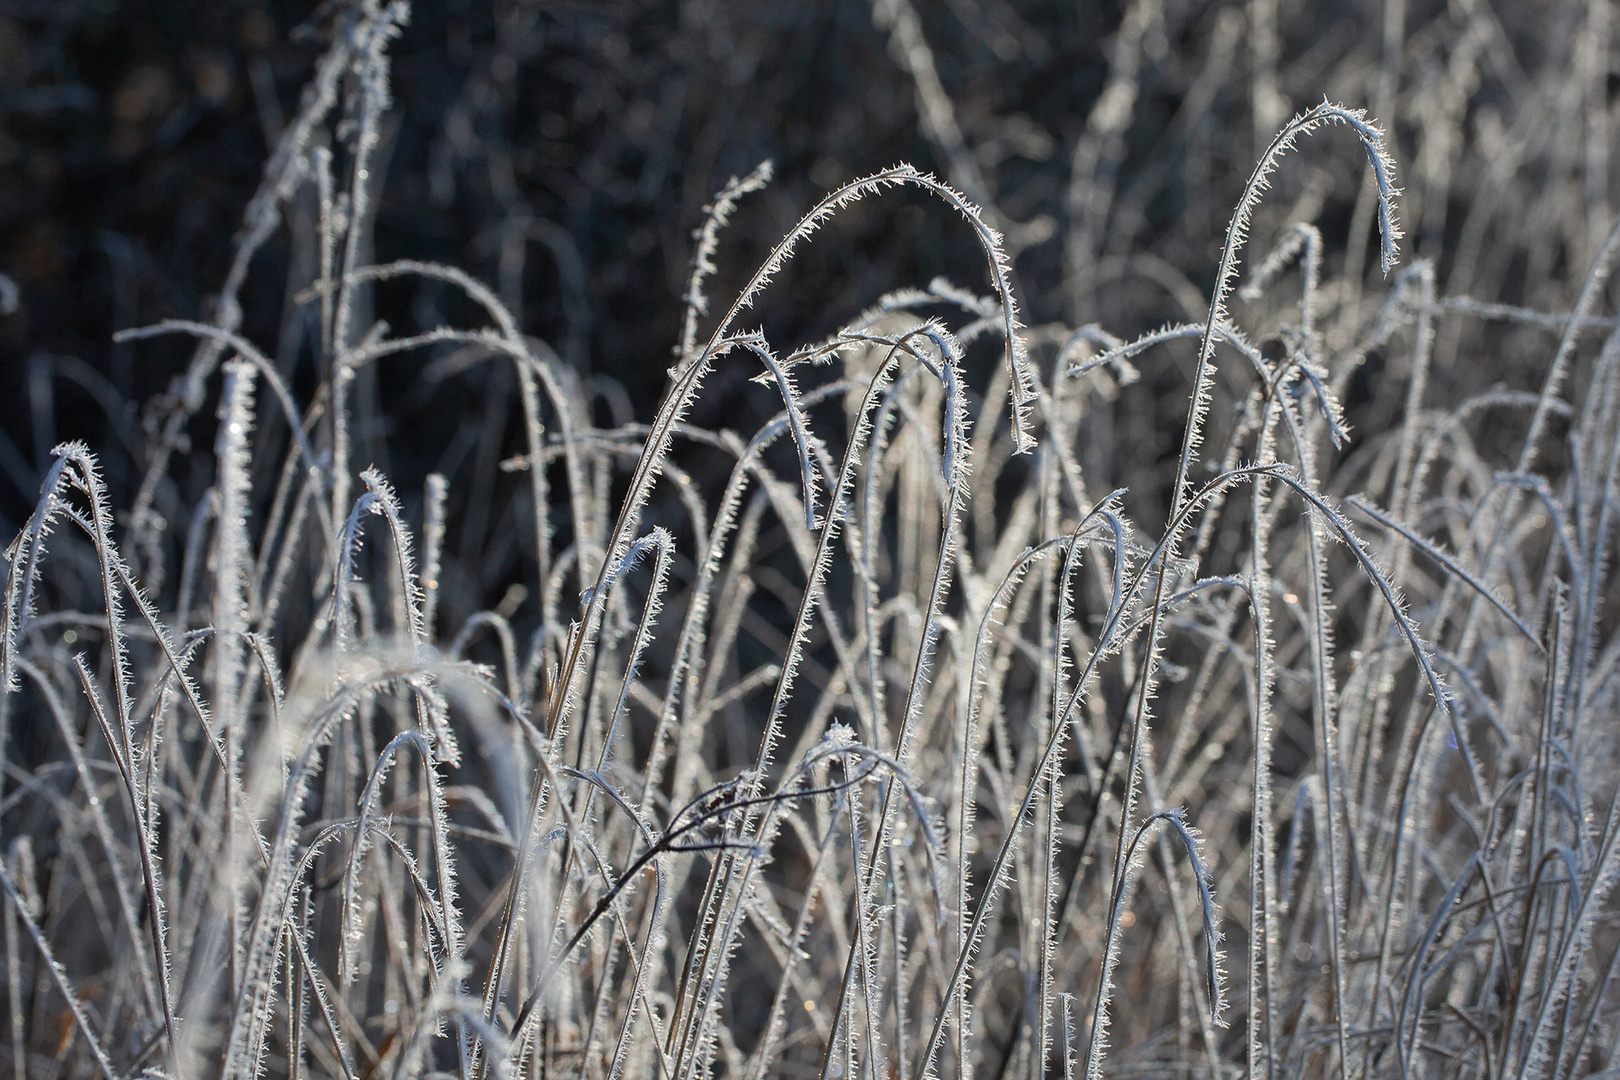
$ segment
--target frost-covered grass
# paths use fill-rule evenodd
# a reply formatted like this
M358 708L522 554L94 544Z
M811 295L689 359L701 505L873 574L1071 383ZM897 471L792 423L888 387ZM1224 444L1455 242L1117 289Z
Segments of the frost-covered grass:
M1273 124L1248 181L1223 192L1224 246L1192 274L1214 281L1212 300L1156 255L1110 252L1112 185L1157 6L1129 3L1102 98L1074 148L1064 281L1021 281L1016 258L1051 228L1009 219L957 126L917 15L905 0L874 3L952 183L902 164L831 190L722 296L729 222L773 180L768 164L716 194L698 234L668 386L648 424L617 415L613 389L559 358L476 276L435 262L372 262L368 223L390 95L389 54L405 5L348 3L266 168L212 322L168 320L119 336L137 349L180 337L194 350L130 484L110 490L97 452L79 442L56 447L33 515L7 548L3 649L5 1042L14 1076L34 1076L843 1078L1190 1076L1571 1076L1614 1070L1620 818L1610 549L1620 481L1620 344L1606 297L1619 234L1600 200L1555 229L1556 257L1529 245L1530 270L1569 263L1566 309L1531 309L1442 291L1436 261L1401 254L1399 167L1373 118L1327 101ZM773 283L853 203L876 215L907 194L978 252L949 279L879 295L825 339L776 342L760 326ZM423 394L491 369L516 391L454 470L403 493L372 460L356 387L379 370L415 361ZM315 369L290 380L273 349L242 336L241 292L258 249L285 232L317 257L286 289L288 324L314 327ZM1136 327L1025 321L1027 285L1094 309L1112 274L1179 297L1188 321ZM1436 225L1437 162L1423 159L1417 232L1448 269L1499 251L1508 225ZM429 281L477 316L457 326L364 326L373 288ZM465 612L486 549L457 542L475 512L517 546L520 581L494 609ZM1348 254L1328 251L1299 179L1310 162L1360 185ZM776 414L758 427L696 426L693 409L718 371L747 373ZM181 466L213 477L206 496L179 507L170 478ZM1274 40L1253 44L1258 87L1277 95ZM1587 130L1586 167L1609 130Z

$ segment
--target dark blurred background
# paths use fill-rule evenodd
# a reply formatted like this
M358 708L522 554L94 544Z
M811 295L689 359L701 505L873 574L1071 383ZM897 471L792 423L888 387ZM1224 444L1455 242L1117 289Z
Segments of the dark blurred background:
M1607 214L1608 159L1592 164L1594 109L1606 117L1616 81L1606 44L1574 83L1573 110L1559 113L1564 77L1604 4L1275 0L1138 2L1131 27L1119 2L820 0L811 3L441 0L417 3L391 55L394 105L384 128L372 257L435 259L472 271L519 311L524 332L543 338L580 371L609 375L644 421L664 384L701 209L725 180L772 158L777 180L745 203L724 239L710 296L725 299L789 225L831 187L880 167L907 160L968 190L1012 233L1016 278L1032 324L1099 322L1121 336L1196 313L1211 283L1231 205L1264 143L1289 113L1327 97L1390 114L1412 250L1438 259L1441 291L1555 305L1585 266L1587 224ZM156 398L185 364L191 345L179 340L113 345L113 331L170 317L208 319L269 149L296 108L330 24L328 5L251 0L0 0L0 270L19 286L16 308L0 317L0 531L7 538L35 500L40 465L56 440L82 436L97 449L116 488L137 472ZM791 343L830 331L885 291L947 275L980 292L987 286L972 234L936 201L900 194L848 208L791 265L756 313L769 335ZM454 454L458 419L483 408L485 372L429 395L410 391L430 357L408 357L380 369L371 450L408 491ZM1327 138L1282 172L1258 233L1300 216L1323 227L1330 276L1374 261L1345 247L1364 167L1352 139ZM317 380L307 335L287 334L294 252L284 228L257 255L241 296L245 330L307 395ZM397 331L480 321L449 289L413 282L377 288L374 311ZM1185 395L1185 372L1156 368L1119 429L1157 431L1172 449L1179 433L1152 420L1162 395ZM1163 448L1087 461L1104 486L1134 478ZM710 416L739 402L744 375L722 372L703 400ZM208 461L178 462L171 471L188 506L209 483ZM950 102L952 133L918 106L931 79ZM1478 225L1459 289L1449 289L1456 237ZM1124 113L1097 105L1110 81L1124 91ZM906 43L920 37L932 51L923 64Z

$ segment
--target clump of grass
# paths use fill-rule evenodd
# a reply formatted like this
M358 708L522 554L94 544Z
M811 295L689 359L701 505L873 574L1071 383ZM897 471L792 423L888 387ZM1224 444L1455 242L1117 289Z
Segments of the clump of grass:
M903 1078L1083 1074L1563 1076L1612 1068L1619 847L1609 565L1620 451L1620 340L1597 313L1620 228L1601 246L1569 315L1437 296L1432 262L1399 263L1395 168L1383 131L1360 111L1325 102L1284 123L1240 192L1202 317L1126 339L1095 325L1026 327L1001 211L905 164L852 181L811 206L715 315L707 295L730 219L772 179L767 165L720 191L699 230L668 387L651 423L603 422L590 387L472 274L425 261L367 262L378 133L390 106L388 51L408 9L367 0L338 7L326 52L265 173L214 323L171 320L120 335L130 343L183 334L196 348L136 485L113 493L86 445L57 446L33 516L8 547L1 663L7 1041L16 1076L581 1076ZM744 321L822 224L899 187L921 194L976 243L986 296L945 280L884 295L827 337L786 346ZM353 385L365 372L427 350L426 390L487 364L517 384L516 484L437 472L404 498L360 449ZM1302 134L1337 127L1363 154L1387 287L1363 318L1360 281L1325 282L1323 235L1311 221L1258 224L1266 187ZM287 294L319 344L315 388L303 394L240 330L242 278L293 200L312 196L316 268ZM1160 357L1196 340L1172 474L1107 492L1080 464L1096 425ZM1425 404L1443 328L1484 317L1558 330L1540 392L1485 389L1445 410ZM524 538L523 585L497 607L464 615L452 583L477 577L457 519L500 490L500 527ZM985 197L913 11L901 0L877 8L926 100L928 132ZM486 324L402 332L359 316L376 284L415 278L459 291ZM1387 430L1351 432L1340 402L1372 354L1407 357L1405 402ZM706 377L739 368L763 385L775 414L751 431L691 422ZM1152 12L1133 3L1108 94L1128 113ZM212 488L181 518L155 510L182 454L209 462ZM1529 411L1512 468L1493 468L1483 416ZM1076 161L1118 160L1121 117L1089 120ZM1106 207L1077 196L1076 250L1087 255ZM491 464L503 453L503 418L472 458ZM214 450L184 448L217 405ZM1237 290L1251 228L1266 251ZM1082 301L1099 287L1090 264L1066 285ZM1588 359L1582 336L1601 326L1612 334Z

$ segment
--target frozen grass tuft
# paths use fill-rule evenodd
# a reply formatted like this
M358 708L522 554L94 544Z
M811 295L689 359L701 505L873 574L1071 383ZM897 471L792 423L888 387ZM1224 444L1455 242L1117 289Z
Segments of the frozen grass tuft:
M509 293L437 262L369 260L393 43L409 17L405 4L334 3L323 54L250 206L215 321L164 321L120 335L133 348L183 336L195 349L135 479L115 490L83 442L55 447L32 516L6 547L1 726L6 1055L20 1077L620 1077L871 1080L980 1076L1561 1077L1614 1070L1620 820L1612 553L1620 468L1620 337L1601 311L1619 228L1572 275L1570 312L1438 295L1436 261L1399 262L1396 169L1388 134L1363 112L1326 101L1280 124L1232 205L1207 300L1163 260L1103 257L1118 164L1158 8L1130 3L1105 92L1077 146L1066 282L1021 282L1014 260L1054 230L995 206L909 3L874 4L957 187L903 163L842 185L811 205L711 313L730 225L773 179L769 163L720 190L698 228L668 387L649 424L616 407L624 393L527 334ZM882 295L825 338L786 343L741 322L839 214L887 215L897 188L922 198L976 253L954 278ZM429 399L460 378L503 388L453 465L397 488L377 463L364 378L397 364ZM317 255L286 286L288 332L310 334L315 368L297 378L242 334L241 290L255 252L281 232ZM1297 186L1296 158L1367 192L1350 245L1378 244L1380 276L1361 282L1362 251L1337 262L1318 225L1264 201L1272 184ZM472 324L399 330L368 317L373 289L414 284L454 293ZM1104 327L1088 317L1112 270L1164 284L1187 317ZM1517 327L1501 371L1540 378L1518 389L1455 377L1487 320ZM765 404L765 422L698 426L695 407L718 374ZM499 604L475 606L490 535L518 567ZM1022 286L1071 296L1075 319L1026 327ZM180 507L172 475L182 466L212 478L201 498ZM1265 109L1276 111L1278 71L1262 68ZM1302 135L1337 127L1348 154ZM1375 357L1388 388L1356 384ZM1431 403L1439 379L1466 396Z

